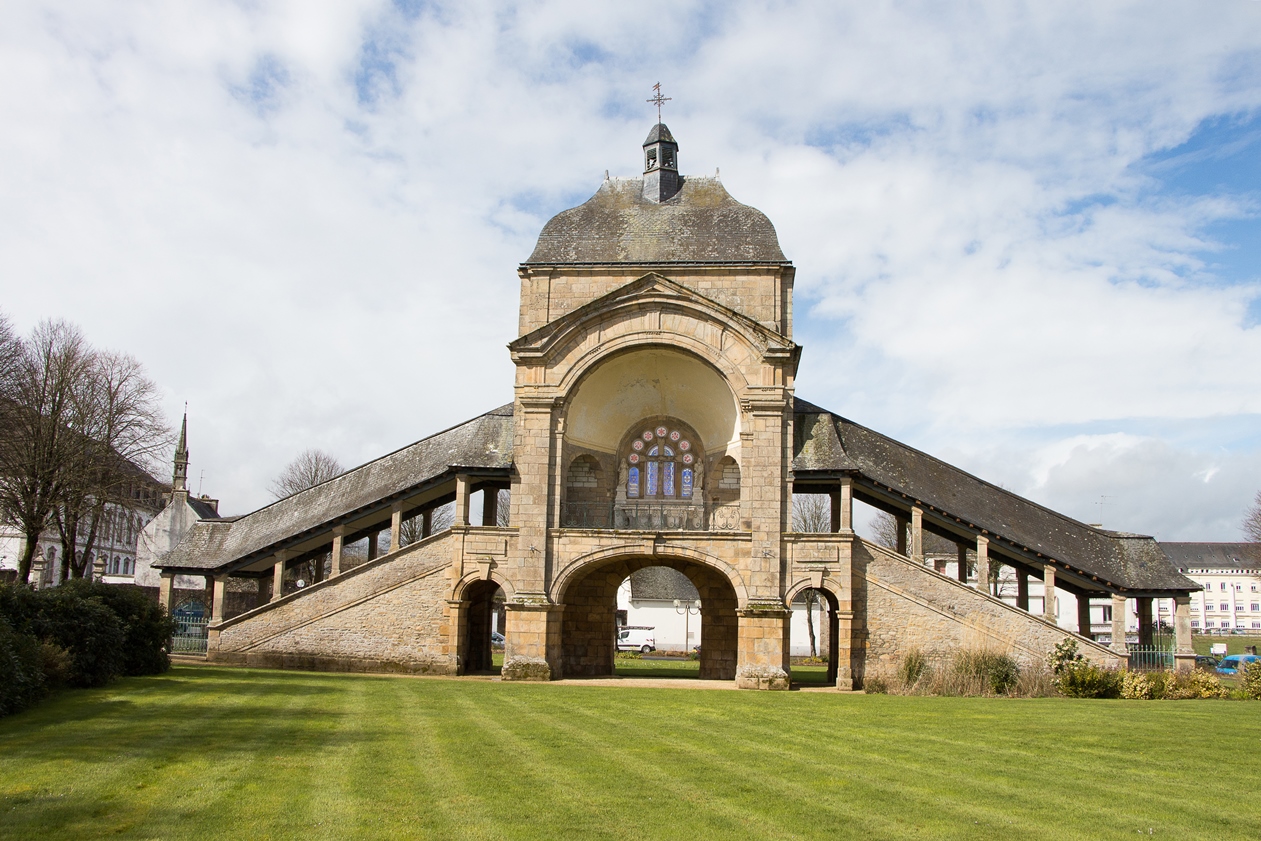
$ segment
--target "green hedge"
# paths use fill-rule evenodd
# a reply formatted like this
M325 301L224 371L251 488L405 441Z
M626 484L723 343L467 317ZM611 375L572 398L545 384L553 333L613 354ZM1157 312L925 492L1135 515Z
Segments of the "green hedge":
M170 664L166 647L174 626L166 611L138 588L74 580L57 587L37 591L22 585L0 585L0 700L0 715L20 709L38 698L45 688L61 686L90 687L103 685L121 675L157 674L167 670Z

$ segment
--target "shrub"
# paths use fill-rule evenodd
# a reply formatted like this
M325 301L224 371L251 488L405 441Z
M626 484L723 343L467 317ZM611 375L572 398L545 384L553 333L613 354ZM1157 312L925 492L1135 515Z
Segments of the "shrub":
M165 609L142 590L132 585L109 585L86 582L77 582L84 596L97 598L116 615L122 624L125 634L122 674L130 676L160 674L170 669L170 661L167 649L168 642L174 631L174 623Z
M1135 700L1149 700L1153 698L1153 687L1146 673L1127 671L1123 677L1121 692L1121 698Z
M1020 669L1012 656L986 651L962 651L955 656L952 666L952 672L980 684L982 692L990 692L1001 695L1010 693L1017 684Z
M117 616L98 599L81 597L77 588L68 584L39 592L40 611L32 620L32 628L38 638L68 651L71 665L68 685L82 687L102 686L123 672L125 632Z
M889 691L889 685L886 679L877 675L867 676L863 684L864 691L868 694L887 694Z
M1253 700L1261 700L1261 661L1255 661L1249 664L1244 671L1241 687L1246 697Z
M905 688L912 688L925 674L930 667L927 658L920 649L912 649L905 654L898 670L898 678Z
M1062 668L1056 674L1055 685L1062 694L1069 697L1088 698L1117 698L1121 694L1123 678L1123 673L1115 670L1106 669L1088 661L1074 660L1063 664Z
M1070 668L1082 661L1082 656L1078 651L1078 645L1075 639L1066 637L1057 644L1048 658L1048 665L1052 673L1057 676L1061 675L1065 670Z
M1171 676L1165 688L1164 697L1172 700L1226 698L1229 694L1216 674L1200 670L1195 670L1189 673L1181 673Z
M23 709L39 698L44 692L45 683L40 645L34 637L17 631L5 618L0 617L0 717Z

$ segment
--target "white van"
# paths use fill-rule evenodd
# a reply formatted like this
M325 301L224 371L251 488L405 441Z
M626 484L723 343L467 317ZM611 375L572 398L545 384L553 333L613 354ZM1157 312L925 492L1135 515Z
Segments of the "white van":
M655 638L653 634L655 627L641 626L627 626L619 629L617 636L617 650L621 651L630 650L638 650L645 654L655 651Z

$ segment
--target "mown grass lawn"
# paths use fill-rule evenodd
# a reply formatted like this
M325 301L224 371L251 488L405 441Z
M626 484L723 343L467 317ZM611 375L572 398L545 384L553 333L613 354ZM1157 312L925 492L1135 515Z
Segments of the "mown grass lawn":
M766 693L514 684L494 681L391 678L179 666L165 676L124 680L103 690L66 692L38 708L0 720L0 838L278 839L425 838L1134 838L1261 838L1261 809L1253 792L1261 774L1261 704L1245 702L1156 702L915 698L802 692Z

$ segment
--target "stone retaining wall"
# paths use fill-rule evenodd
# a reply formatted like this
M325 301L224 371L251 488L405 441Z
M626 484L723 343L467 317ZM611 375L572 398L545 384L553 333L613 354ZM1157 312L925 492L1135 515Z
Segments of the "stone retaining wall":
M1040 618L866 541L855 543L854 564L863 566L866 588L866 619L868 636L865 670L894 668L908 651L917 648L930 658L946 659L963 650L985 650L1012 655L1022 666L1044 661L1056 644L1069 637L1077 640L1083 657L1103 665L1120 665L1120 659L1107 648L1054 625Z
M451 585L449 574L452 557L451 533L445 532L385 556L211 628L208 660L257 666L344 671L379 671L454 674L458 668L455 653L449 650L447 599Z

